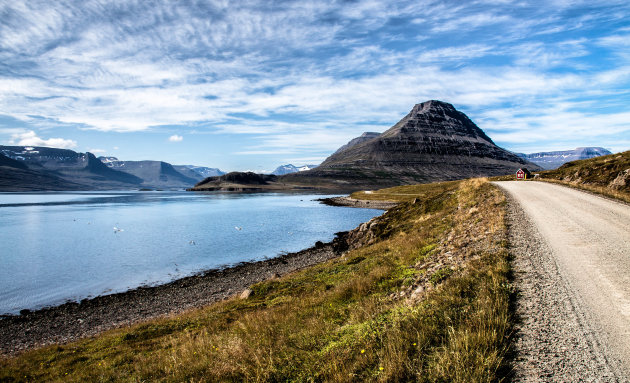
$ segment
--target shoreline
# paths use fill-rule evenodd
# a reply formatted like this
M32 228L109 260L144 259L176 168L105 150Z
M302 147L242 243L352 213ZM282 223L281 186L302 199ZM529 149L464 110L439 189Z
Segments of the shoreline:
M399 202L389 201L369 200L365 200L355 199L348 196L344 197L337 197L323 198L316 200L323 204L330 206L352 207L359 208L369 208L374 209L387 210L396 206L400 203Z
M19 315L0 315L0 354L4 357L13 356L26 351L53 344L64 344L83 338L90 337L111 329L135 324L143 321L182 313L189 310L202 307L241 294L253 284L266 280L279 277L341 256L348 248L349 232L338 232L332 242L323 243L319 241L314 246L297 252L284 254L265 260L241 263L222 269L212 269L156 286L140 287L123 292L86 299L31 311L25 311Z

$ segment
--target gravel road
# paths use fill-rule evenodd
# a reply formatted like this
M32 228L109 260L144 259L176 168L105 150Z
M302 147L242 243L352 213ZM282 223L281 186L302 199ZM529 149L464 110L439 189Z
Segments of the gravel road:
M630 382L630 206L569 188L547 183L546 182L496 182L507 193L509 205L510 247L514 258L515 282L517 289L516 311L520 321L517 327L516 354L514 366L514 382Z

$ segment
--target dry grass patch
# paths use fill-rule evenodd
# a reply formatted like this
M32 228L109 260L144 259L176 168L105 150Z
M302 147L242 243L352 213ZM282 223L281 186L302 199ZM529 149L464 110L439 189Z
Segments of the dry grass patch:
M552 183L571 187L577 189L582 190L601 195L614 199L630 203L630 194L622 191L616 190L606 187L601 186L564 181L565 180L549 179L544 178L539 181Z

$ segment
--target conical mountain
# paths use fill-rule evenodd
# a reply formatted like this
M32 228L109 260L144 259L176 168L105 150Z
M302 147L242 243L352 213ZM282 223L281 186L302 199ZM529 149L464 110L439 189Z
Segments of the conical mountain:
M451 104L434 100L430 100L414 106L410 113L391 128L380 135L368 134L353 140L329 157L316 169L296 175L289 181L300 182L300 177L308 177L315 180L307 183L322 184L331 183L339 185L382 186L452 180L473 177L502 175L511 173L524 166L531 170L539 170L539 167L498 146L462 112L456 110Z

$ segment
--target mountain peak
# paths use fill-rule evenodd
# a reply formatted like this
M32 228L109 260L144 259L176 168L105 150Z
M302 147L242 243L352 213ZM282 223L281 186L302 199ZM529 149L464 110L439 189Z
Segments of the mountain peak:
M384 138L387 137L406 136L411 135L425 138L429 137L453 139L458 139L480 143L486 143L494 145L493 141L473 122L463 113L457 110L452 104L437 100L430 100L415 105L409 113L395 125L380 136Z
M534 170L541 168L497 146L475 123L449 103L437 100L429 100L413 106L410 112L392 127L383 133L366 133L352 140L330 156L317 168L294 178L305 177L314 177L320 182L325 179L348 184L392 185L408 183L442 181L473 177L509 174L526 164Z
M412 108L412 113L427 113L433 110L450 110L457 111L452 104L438 100L429 100L415 105L413 109Z

